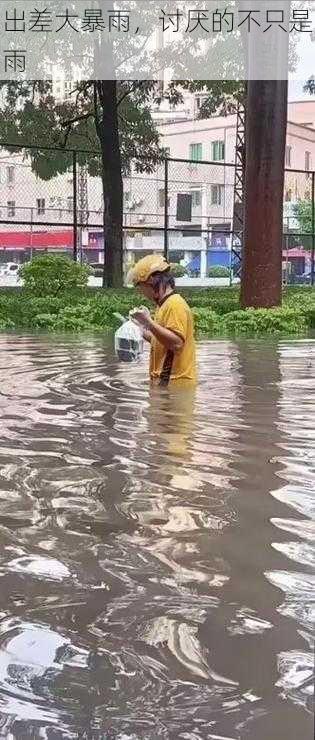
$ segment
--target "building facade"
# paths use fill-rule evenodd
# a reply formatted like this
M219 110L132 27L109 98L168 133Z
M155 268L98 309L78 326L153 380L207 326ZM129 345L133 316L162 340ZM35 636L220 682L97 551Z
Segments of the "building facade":
M195 118L201 103L196 103L196 95L186 101L182 119L170 122L171 111L164 111L164 117L157 122L162 144L168 152L167 175L164 162L149 174L142 174L132 170L124 180L124 230L127 261L133 261L149 252L162 250L164 246L164 224L166 209L168 222L168 244L172 261L188 263L198 254L202 255L206 251L219 252L219 261L230 248L233 214L234 167L236 136L236 116L215 116L209 119ZM50 248L44 233L51 232L64 234L68 227L71 232L74 216L74 186L72 169L48 181L37 177L32 168L30 159L19 153L12 154L2 149L0 156L0 232L12 234L12 241L0 237L0 261L21 260L23 251L16 243L16 233L43 234L44 249ZM311 199L311 178L308 174L315 166L315 101L289 103L286 152L285 205L284 214L286 230L297 228L293 205L298 201ZM94 262L103 260L102 216L103 212L102 186L100 177L87 177L88 223L80 235L83 250L87 259ZM188 218L179 205L190 195L191 209ZM69 250L69 239L64 246L64 239L60 238L59 251ZM65 93L64 80L59 90L62 97ZM36 249L39 247L40 235L36 240ZM58 239L51 248L58 249ZM203 259L203 271L207 267ZM165 190L167 176L167 199Z

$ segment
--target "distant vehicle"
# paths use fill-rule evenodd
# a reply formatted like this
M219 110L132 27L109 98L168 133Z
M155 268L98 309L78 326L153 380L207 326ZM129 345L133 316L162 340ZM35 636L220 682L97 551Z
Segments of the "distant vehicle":
M88 264L92 271L92 275L95 277L102 277L103 275L104 267L103 263L100 263L94 262Z
M311 283L311 273L309 272L307 273L303 273L302 275L296 276L295 277L295 283L298 284L303 284L310 285Z
M20 265L16 263L10 262L8 263L4 263L0 265L0 274L8 276L13 275L17 275Z

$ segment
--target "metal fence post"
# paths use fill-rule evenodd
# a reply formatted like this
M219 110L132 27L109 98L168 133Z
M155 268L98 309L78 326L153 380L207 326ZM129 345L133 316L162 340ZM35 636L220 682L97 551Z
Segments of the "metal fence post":
M73 260L77 262L78 240L78 233L77 210L77 153L73 150Z
M165 157L165 163L164 161L165 166L164 179L164 257L168 260L168 229L169 225L168 192L168 178L169 172L168 168L169 162L167 157Z
M30 221L30 262L33 258L33 208L31 208Z
M314 268L315 246L315 170L312 173L312 194L311 192L312 200L312 237L311 258L311 285L314 286Z

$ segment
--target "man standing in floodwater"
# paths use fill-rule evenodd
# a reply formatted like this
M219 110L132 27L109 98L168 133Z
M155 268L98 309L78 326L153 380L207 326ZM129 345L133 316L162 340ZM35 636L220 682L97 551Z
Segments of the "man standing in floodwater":
M153 255L142 258L129 273L127 281L137 287L145 297L153 301L157 307L153 320L147 308L143 307L134 310L131 315L144 329L144 338L151 343L150 366L150 379L162 386L195 386L197 378L193 315L187 303L175 290L175 281L170 269L170 265L162 256Z

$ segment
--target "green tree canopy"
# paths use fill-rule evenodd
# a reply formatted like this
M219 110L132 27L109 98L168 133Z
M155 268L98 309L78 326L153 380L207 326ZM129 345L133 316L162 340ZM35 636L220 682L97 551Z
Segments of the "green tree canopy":
M298 201L293 207L294 214L299 223L300 230L303 235L312 234L313 227L312 220L312 214L313 208L311 200L304 200L302 201ZM311 248L310 239L306 238L308 239L304 239L305 247L309 249Z
M78 164L86 164L91 175L101 175L101 163L100 159L101 145L96 125L101 120L101 108L99 100L95 105L95 88L98 82L90 81L74 84L69 99L60 103L53 95L51 82L31 81L0 83L3 101L0 117L0 138L2 142L38 146L39 150L29 150L25 152L31 160L32 168L42 179L48 180L58 174L64 173L71 165L71 155L67 156L66 151L72 149L78 150ZM219 111L223 116L235 111L237 102L244 93L244 84L231 81L190 81L171 82L162 92L160 83L156 81L117 82L117 102L121 159L123 173L127 171L132 163L137 171L152 171L165 152L151 111L165 99L175 108L182 101L184 91L203 92L205 97L198 116L204 118ZM61 148L66 152L48 152L39 149L42 145Z

